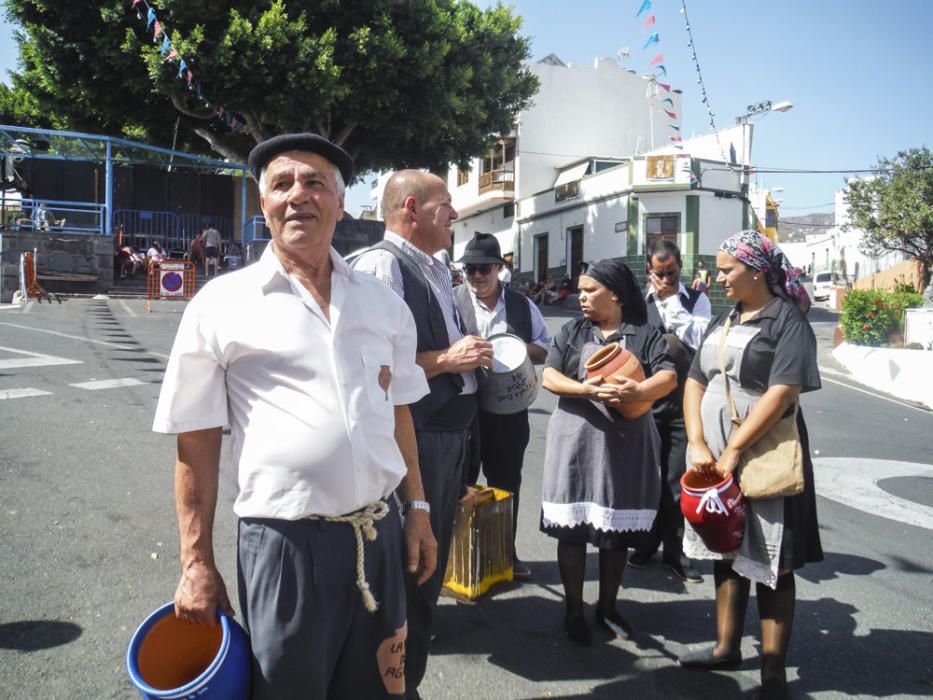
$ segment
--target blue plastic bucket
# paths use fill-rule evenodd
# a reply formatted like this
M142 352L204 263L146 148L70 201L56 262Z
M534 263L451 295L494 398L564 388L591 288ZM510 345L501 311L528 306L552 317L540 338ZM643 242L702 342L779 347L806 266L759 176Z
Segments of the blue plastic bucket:
M221 700L247 700L251 692L251 657L248 637L241 626L223 613L218 612L219 624L213 628L200 625L175 617L174 604L170 602L157 609L141 624L132 637L127 654L127 668L131 681L144 698L155 700L182 700L190 698Z

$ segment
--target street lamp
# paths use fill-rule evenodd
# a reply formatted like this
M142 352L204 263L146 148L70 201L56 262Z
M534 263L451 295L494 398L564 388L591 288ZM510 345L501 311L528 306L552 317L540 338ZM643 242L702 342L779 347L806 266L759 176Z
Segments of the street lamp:
M748 105L746 109L746 113L736 118L736 124L747 124L751 117L766 114L770 112L785 112L793 108L793 104L789 101L783 101L773 104L769 99L756 104Z

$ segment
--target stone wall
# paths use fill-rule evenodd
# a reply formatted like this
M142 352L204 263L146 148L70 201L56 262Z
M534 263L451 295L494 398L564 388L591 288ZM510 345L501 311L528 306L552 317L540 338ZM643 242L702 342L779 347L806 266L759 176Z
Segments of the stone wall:
M912 285L915 291L922 291L922 276L920 263L911 259L886 270L859 278L853 285L854 289L865 290L877 289L887 291L893 291L898 284L905 283Z
M2 287L0 291L0 302L8 304L19 285L19 262L21 253L36 250L40 285L48 292L63 293L105 293L113 286L113 237L90 235L62 234L51 232L24 231L20 232L3 232L2 273ZM43 274L69 279L42 279Z

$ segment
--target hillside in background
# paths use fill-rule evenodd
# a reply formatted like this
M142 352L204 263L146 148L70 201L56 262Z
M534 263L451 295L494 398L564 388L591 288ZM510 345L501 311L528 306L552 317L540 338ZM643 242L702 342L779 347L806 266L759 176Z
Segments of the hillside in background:
M834 223L834 213L813 213L783 217L779 218L778 235L778 241L803 241L807 235L816 234L827 231Z

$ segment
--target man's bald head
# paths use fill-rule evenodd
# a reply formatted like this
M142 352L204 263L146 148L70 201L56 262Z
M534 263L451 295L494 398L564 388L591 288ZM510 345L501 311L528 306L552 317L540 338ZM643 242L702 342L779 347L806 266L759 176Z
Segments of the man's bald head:
M415 246L429 254L448 248L452 245L452 232L451 225L457 216L444 180L435 175L417 170L408 169L395 172L387 181L382 198L382 212L387 228L410 241Z
M419 203L423 203L429 199L433 190L444 186L443 180L432 174L412 169L404 169L396 172L389 178L384 189L382 199L382 211L384 220L391 227L392 223L397 222L404 212L407 198L412 197Z

